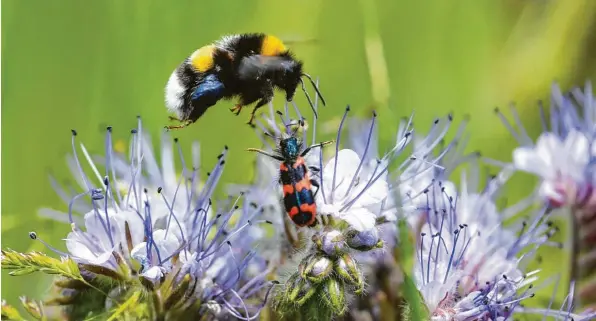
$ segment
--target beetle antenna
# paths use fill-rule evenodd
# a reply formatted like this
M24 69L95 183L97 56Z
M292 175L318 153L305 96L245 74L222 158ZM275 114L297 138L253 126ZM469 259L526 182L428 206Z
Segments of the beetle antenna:
M311 83L317 94L321 100L322 103L325 107L326 103L316 84L313 80L311 76L309 74L303 73L302 72L302 76L304 76L308 78Z
M297 121L299 122L298 123L297 126L294 127L292 131L292 136L295 136L296 132L297 134L298 129L299 129L304 126L304 121L305 120L301 119ZM290 126L294 124L288 124Z

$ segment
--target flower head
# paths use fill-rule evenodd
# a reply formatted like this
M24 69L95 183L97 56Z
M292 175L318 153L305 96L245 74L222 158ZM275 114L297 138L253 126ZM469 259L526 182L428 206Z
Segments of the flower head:
M561 209L563 214L568 212L573 232L569 234L572 254L570 268L572 276L580 281L573 305L580 306L594 302L592 294L593 282L582 282L595 272L592 262L594 243L596 239L596 229L594 229L596 217L596 173L595 169L596 161L596 112L596 101L593 96L590 82L586 82L585 89L575 88L564 94L557 85L553 84L549 111L550 119L546 120L544 108L540 102L540 112L542 123L542 132L535 144L528 135L513 107L514 122L518 130L513 130L513 125L509 123L501 113L497 111L503 122L521 145L513 151L513 164L505 165L538 176L540 180L538 189L531 197L538 196L540 200L554 209Z
M443 202L444 198L429 201L431 218L423 227L419 242L418 265L415 271L417 285L424 298L433 320L498 320L509 317L518 306L520 301L532 297L531 290L537 271L524 271L521 263L541 245L550 243L549 239L553 232L542 213L535 214L533 222L523 222L512 228L504 228L501 216L493 202L494 193L507 177L509 173L504 172L491 182L481 194L468 191L464 186L459 194L447 196L448 202Z
M514 120L519 129L515 131L512 126L498 110L497 111L504 123L521 145L513 152L513 164L517 169L531 173L542 179L538 193L554 207L569 206L585 208L592 213L596 208L596 197L593 191L593 187L596 182L596 177L593 170L595 162L596 152L594 119L596 102L592 95L591 83L587 82L584 92L577 88L573 90L568 94L563 94L557 84L553 85L550 110L550 124L545 120L544 113L541 103L540 108L542 118L543 132L535 144L528 135L513 108Z
M147 136L143 135L140 118L138 127L133 130L129 162L124 155L112 151L111 127L107 131L105 157L96 159L105 168L101 171L81 143L81 148L93 175L87 176L76 149L76 132L73 131L73 155L71 162L85 191L73 197L66 215L73 229L66 239L67 253L58 252L71 258L93 273L101 273L129 281L116 287L121 289L134 288L135 281L152 290L171 295L183 287L177 311L189 317L200 313L229 314L241 319L253 318L264 304L251 304L247 301L263 300L271 283L266 281L268 267L253 249L254 240L244 233L249 227L268 222L256 218L262 205L249 206L240 210L241 196L216 208L211 198L223 172L228 152L227 146L215 160L215 165L204 182L199 181L198 145L193 145L192 171L188 169L178 142L175 138L176 153L166 133L162 141L162 162L160 170ZM89 201L81 220L73 210L75 200L81 209L84 197ZM174 166L174 157L177 153L183 166L181 175L177 175ZM250 264L259 264L259 273L247 273ZM55 211L42 210L43 214L54 216L60 215Z

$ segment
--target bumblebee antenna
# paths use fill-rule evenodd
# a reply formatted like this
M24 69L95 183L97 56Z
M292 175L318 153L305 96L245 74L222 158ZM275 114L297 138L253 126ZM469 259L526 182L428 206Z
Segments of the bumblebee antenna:
M322 104L325 106L326 104L324 99L318 88L318 87L309 74L303 73L302 72L302 76L304 76L308 78L311 83L317 94L321 100Z
M318 115L311 98L307 91L303 80L300 77L300 81L302 88L303 92L304 92L309 103L314 114L317 119L318 117Z

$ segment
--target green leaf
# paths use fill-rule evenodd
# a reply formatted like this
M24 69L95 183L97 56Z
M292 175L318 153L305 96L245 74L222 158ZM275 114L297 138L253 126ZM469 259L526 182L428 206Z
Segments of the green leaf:
M417 288L415 282L408 274L404 273L404 282L402 286L404 297L408 305L406 312L409 313L409 316L404 316L404 319L409 320L428 320L429 312L424 302L424 300Z

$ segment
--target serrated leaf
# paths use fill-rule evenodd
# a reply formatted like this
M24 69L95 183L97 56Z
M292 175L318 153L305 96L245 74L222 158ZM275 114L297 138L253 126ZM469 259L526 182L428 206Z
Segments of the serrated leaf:
M19 276L29 274L37 271L53 275L60 275L74 279L83 280L76 262L69 258L56 259L48 256L40 252L20 253L9 249L7 250L2 250L1 261L1 265L2 269L9 269L16 270L9 273L10 275Z
M25 320L19 313L17 309L3 301L2 300L1 311L1 318L2 320L15 321L25 321Z

